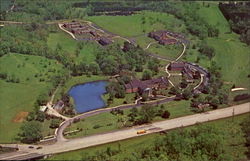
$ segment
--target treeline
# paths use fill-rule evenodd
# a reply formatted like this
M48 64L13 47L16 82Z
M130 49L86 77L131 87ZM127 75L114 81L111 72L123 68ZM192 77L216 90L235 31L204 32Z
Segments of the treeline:
M119 14L125 13L139 11L147 9L146 7L138 5L139 4L142 2L131 1L115 2L111 2L107 1L109 2L78 2L73 5L75 7L79 7L83 8L90 7L91 5L92 11L90 15L98 15L103 13L104 12L108 12L110 13L119 11L121 13Z
M121 155L128 151L122 147L124 146L119 144L117 147L108 147L100 151L98 151L94 154L82 154L82 160L86 161L103 160L129 160L133 161L140 160L162 160L166 161L175 160L205 160L210 161L235 160L231 153L226 150L228 145L226 143L224 139L226 134L223 130L219 129L214 126L210 125L200 125L196 127L191 129L181 129L167 133L164 137L159 137L151 144L147 144L136 149L129 155Z
M250 2L240 2L234 3L236 2L233 2L229 3L220 3L219 6L220 9L223 14L227 20L228 20L232 30L237 33L241 35L240 37L241 41L242 41L250 45Z
M3 10L0 14L0 20L22 21L25 22L42 22L50 20L56 20L70 18L82 18L92 12L90 7L82 8L78 8L72 7L73 3L69 1L65 0L56 1L46 0L38 1L40 0L29 1L31 0L16 0L15 3L15 7L13 12L9 12L7 13Z

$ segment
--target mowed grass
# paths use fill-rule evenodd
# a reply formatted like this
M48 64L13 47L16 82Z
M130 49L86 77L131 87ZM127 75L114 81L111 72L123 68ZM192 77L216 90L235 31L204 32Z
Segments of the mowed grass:
M183 47L181 44L165 45L163 45L156 43L154 44L153 44L146 50L148 51L155 54L160 55L171 60L174 60L182 53Z
M219 29L221 33L229 32L230 31L229 24L225 19L223 15L220 11L218 7L218 4L208 2L208 3L205 4L209 4L209 7L202 7L198 10L197 11L200 17L202 18L211 25L215 26Z
M100 49L100 45L95 42L80 41L84 42L83 49L81 49L79 55L76 55L77 43L80 42L73 39L70 35L59 30L58 32L54 33L50 33L47 40L48 47L55 50L58 44L62 47L63 51L68 52L66 53L70 56L69 57L73 58L74 61L78 63L83 62L90 63L94 61L96 56L96 54Z
M134 14L129 16L93 16L86 18L106 30L113 33L123 36L127 37L131 37L143 35L154 30L160 30L169 27L173 26L172 22L176 22L174 16L165 13L161 13L146 11L142 11L144 12L139 12L138 14Z
M217 4L211 3L209 8L205 7L200 8L198 11L201 17L211 25L216 26L220 31L219 38L206 38L208 44L215 48L216 55L213 59L222 69L222 75L225 81L231 82L239 87L243 87L250 88L250 83L249 85L250 79L247 77L250 73L250 47L243 43L239 39L239 35L232 33L227 33L230 31L230 27L227 21L224 17L219 9Z
M112 158L113 159L119 160L119 158L123 158L127 156L131 155L135 152L137 152L142 148L140 147L145 147L153 145L154 141L161 137L163 137L163 135L157 134L149 134L151 135L146 135L134 138L111 143L98 146L91 147L84 149L74 151L65 153L57 154L48 159L49 160L73 160L71 159L77 160L81 160L83 156L88 155L95 155L98 151L100 152L104 152L109 146L113 149L119 149L119 145L122 151L123 152L117 155ZM224 139L228 148L225 149L229 155L230 153L234 159L246 159L244 152L248 149L244 146L245 140L243 136L243 131L242 133L240 124L243 123L246 118L249 117L249 114L245 114L238 116L234 117L234 119L230 118L223 119L210 122L202 124L201 126L205 124L212 125L210 126L215 126L216 128L221 129L221 132L224 132ZM193 126L185 128L186 129L190 129L194 128L194 126Z
M14 120L20 112L29 112L33 110L33 105L37 98L40 93L48 92L46 91L51 88L51 84L47 82L51 73L47 71L50 69L55 69L55 72L60 71L62 66L55 61L44 58L43 57L26 55L14 54L9 54L0 58L0 71L8 74L9 75L15 75L15 77L20 79L20 83L12 83L0 80L0 122L0 142L2 143L15 142L14 138L16 137L20 127L23 124L20 122L14 122ZM39 79L41 78L45 79L45 82L40 82ZM37 73L39 77L34 77ZM45 64L48 67L43 68ZM48 73L46 77L45 73ZM29 80L25 79L29 78ZM20 67L17 66L20 65Z

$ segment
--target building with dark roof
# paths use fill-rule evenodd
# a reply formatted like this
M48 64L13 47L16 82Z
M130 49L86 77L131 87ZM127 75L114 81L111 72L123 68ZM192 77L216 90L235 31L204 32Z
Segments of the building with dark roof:
M161 78L156 78L148 80L143 81L135 79L133 80L129 83L125 85L126 93L142 92L146 90L147 89L163 89L168 87L168 80L164 77L159 77Z
M185 64L184 62L174 62L170 63L170 65L168 66L168 70L173 71L180 71L184 70Z
M102 45L104 45L102 46L108 45L112 43L112 40L106 37L102 37L97 41Z
M59 112L62 111L62 110L64 106L64 102L61 100L60 100L55 104L54 109Z

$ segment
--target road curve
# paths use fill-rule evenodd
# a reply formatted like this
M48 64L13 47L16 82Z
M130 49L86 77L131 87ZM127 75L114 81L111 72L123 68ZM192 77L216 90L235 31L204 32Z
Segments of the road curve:
M46 145L42 146L42 149L29 149L27 145L18 145L22 150L17 152L15 155L10 156L6 156L0 155L0 160L10 160L14 157L16 157L19 155L25 155L17 153L23 152L29 154L33 154L35 153L45 155L60 153L89 147L103 144L117 141L131 138L139 136L137 133L138 130L143 129L147 130L147 133L142 135L144 135L162 131L169 130L181 127L184 127L197 124L198 123L206 122L242 114L250 112L250 102L242 104L233 106L226 108L211 111L187 116L177 118L163 121L161 121L150 124L119 130L107 133L94 135L85 137L68 140L50 145Z
M90 112L83 113L72 118L68 119L61 123L61 124L57 130L56 134L57 142L62 142L66 140L63 135L64 130L73 123L74 120L80 119L80 120L85 118L99 114L105 112L109 112L113 110L114 109L118 109L118 108L122 110L131 108L143 106L145 104L130 104L126 105L122 105L114 107L108 108L103 108L92 111L88 111ZM172 97L168 97L163 99L157 100L155 100L157 101L146 103L150 105L154 105L166 103L172 101L178 97L174 96Z

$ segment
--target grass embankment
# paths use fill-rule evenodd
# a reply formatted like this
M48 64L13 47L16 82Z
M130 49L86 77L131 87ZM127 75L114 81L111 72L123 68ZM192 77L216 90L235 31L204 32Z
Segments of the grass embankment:
M126 109L122 111L124 111L124 115L114 115L109 112L107 112L93 116L86 118L82 121L76 123L67 128L66 131L72 131L77 129L83 129L82 131L75 134L72 134L66 137L72 138L94 134L106 132L119 129L122 128L122 123L117 120L121 119L128 120L128 119L127 115L130 113L130 109ZM189 110L190 102L188 101L179 101L177 102L170 102L165 104L164 109L169 111L171 113L170 118L170 119L187 115L194 113ZM155 117L153 121L156 121L165 120L160 117ZM126 125L130 125L133 124L129 121L127 121Z
M39 56L24 55L16 54L8 54L1 57L0 60L0 73L6 73L10 76L14 76L21 81L17 83L6 82L6 80L0 80L0 108L0 142L12 142L16 136L23 121L28 113L33 110L33 105L36 100L38 95L41 93L47 92L51 87L50 78L52 75L62 70L62 65L58 64L56 61L47 59ZM40 82L41 79L44 79L44 81Z
M133 155L133 153L138 152L141 148L142 147L147 147L153 145L154 141L163 136L159 134L149 134L151 135L147 135L121 141L102 145L88 148L74 151L55 155L48 159L51 160L73 160L71 159L77 160L81 160L82 157L87 154L88 155L94 155L98 152L102 152L107 150L108 147L111 147L113 149L119 149L119 145L122 152L123 153L120 153L113 158L114 160L118 160L118 158L123 158L127 156ZM244 146L245 140L243 136L243 132L242 132L240 124L248 117L249 117L249 114L245 114L243 115L234 117L234 119L232 118L228 118L207 123L203 124L208 124L217 128L224 134L224 139L228 148L224 149L233 159L246 159L244 152L248 149ZM185 128L186 129L191 129L195 127L196 126L194 126Z

